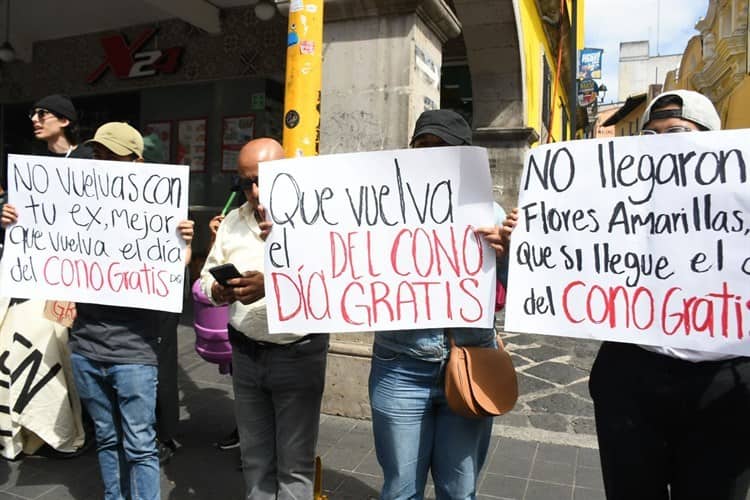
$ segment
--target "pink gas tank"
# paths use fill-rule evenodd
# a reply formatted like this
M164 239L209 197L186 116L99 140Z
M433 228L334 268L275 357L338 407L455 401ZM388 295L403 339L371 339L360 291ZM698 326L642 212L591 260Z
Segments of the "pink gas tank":
M218 364L220 373L229 373L231 369L231 358L232 350L227 331L228 317L228 306L213 306L200 288L200 280L196 280L192 287L192 291L194 302L194 327L196 335L195 350L206 361Z

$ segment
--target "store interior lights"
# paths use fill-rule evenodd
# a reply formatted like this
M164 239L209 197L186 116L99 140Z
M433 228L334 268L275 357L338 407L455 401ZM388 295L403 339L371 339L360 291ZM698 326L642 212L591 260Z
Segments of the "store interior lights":
M266 1L262 1L254 7L255 14L257 18L263 21L268 21L272 19L275 15L276 11L276 7L273 3Z
M5 0L6 7L5 26L5 41L0 47L0 61L8 63L8 62L12 62L15 58L15 51L9 41L10 17L10 0Z

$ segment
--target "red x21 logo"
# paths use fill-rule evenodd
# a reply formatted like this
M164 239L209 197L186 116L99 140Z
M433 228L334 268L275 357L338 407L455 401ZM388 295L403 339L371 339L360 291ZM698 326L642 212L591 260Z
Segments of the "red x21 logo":
M140 51L143 46L151 39L156 32L155 28L148 28L142 32L129 44L122 34L103 37L100 41L105 53L105 60L99 67L86 78L87 83L92 84L99 80L110 68L118 79L125 79L150 76L160 73L173 73L177 70L184 47L174 47L166 49L160 49Z

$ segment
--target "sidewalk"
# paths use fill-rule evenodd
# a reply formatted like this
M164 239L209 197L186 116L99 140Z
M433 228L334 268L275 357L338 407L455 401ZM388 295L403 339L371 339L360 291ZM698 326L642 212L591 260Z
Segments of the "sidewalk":
M179 375L181 391L181 419L179 441L182 446L162 471L162 498L172 500L201 499L242 499L243 488L238 449L221 452L212 444L233 429L231 378L218 373L217 367L202 360L194 353L194 334L190 326L181 324L179 334ZM484 469L479 491L482 499L510 498L522 500L604 499L597 456L593 436L580 436L525 427L503 425L514 420L503 418L496 419L488 462ZM377 497L383 479L375 457L370 422L326 415L321 420L318 449L324 465L323 486L331 500L363 500ZM15 462L0 461L0 499L91 500L102 498L102 487L95 453L91 451L82 457L64 460L30 456ZM433 488L428 487L427 498L434 498Z
M526 441L503 436L504 427L495 425L487 464L483 471L479 487L479 499L557 500L562 499L589 500L604 499L601 482L598 453L595 449L533 441ZM363 499L376 498L383 478L374 453L370 422L356 421L339 417L326 416L321 423L319 447L325 469L324 486L330 499ZM434 499L433 487L427 487L426 498Z

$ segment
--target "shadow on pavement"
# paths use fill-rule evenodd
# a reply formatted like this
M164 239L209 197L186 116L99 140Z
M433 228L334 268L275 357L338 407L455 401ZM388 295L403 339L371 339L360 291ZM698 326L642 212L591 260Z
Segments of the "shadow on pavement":
M95 448L91 447L87 452L80 456L73 458L57 458L46 456L43 449L36 455L26 456L15 461L0 461L0 480L2 484L1 491L23 498L63 499L87 500L101 497L103 489L100 479L98 464Z
M235 425L231 389L220 387L200 387L182 365L178 369L179 385L182 392L181 403L181 418L177 439L181 446L172 458L162 469L162 497L171 500L223 498L222 499L242 498L244 489L242 477L239 469L239 449L222 451L215 447L215 443L231 431ZM194 371L215 370L218 374L217 366L204 362L193 366ZM181 361L186 358L181 355Z
M324 466L323 481L323 489L329 500L377 500L379 496L380 487L382 483L382 478L362 474L350 473L346 473L336 470L326 469Z

